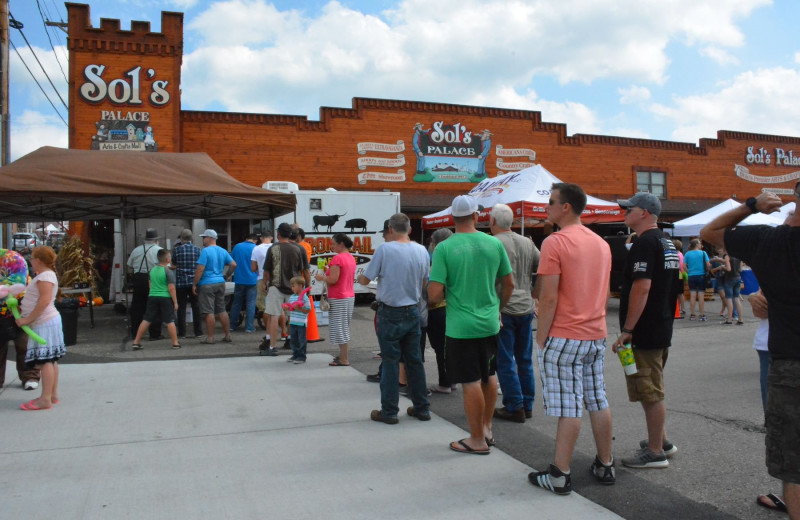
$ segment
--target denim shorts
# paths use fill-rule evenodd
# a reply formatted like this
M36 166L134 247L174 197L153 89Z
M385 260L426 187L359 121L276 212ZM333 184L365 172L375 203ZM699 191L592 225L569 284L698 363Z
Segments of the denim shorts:
M766 465L770 475L784 482L800 484L800 360L771 359L768 375L767 406L765 415L766 429Z
M704 275L698 275L694 276L689 276L688 279L689 290L693 292L705 292L706 283Z
M741 278L737 278L729 283L725 283L724 286L725 297L729 299L738 298L740 294L741 286Z

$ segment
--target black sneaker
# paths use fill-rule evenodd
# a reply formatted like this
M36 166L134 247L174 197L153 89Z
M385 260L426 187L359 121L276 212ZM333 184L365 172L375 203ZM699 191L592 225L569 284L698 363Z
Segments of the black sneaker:
M558 468L551 464L548 471L538 472L531 472L528 476L529 481L534 485L551 491L559 495L566 495L570 494L572 490L571 485L571 478L569 474L565 474Z
M612 485L616 483L614 462L613 457L609 465L604 465L597 455L591 466L591 471L601 485Z
M269 349L270 347L271 340L265 337L264 337L261 342L259 346L259 350L263 351Z
M676 453L677 453L678 449L675 445L667 440L665 440L662 446L662 448L667 458L669 458ZM640 441L640 448L649 448L649 443L648 439L643 439L645 440Z
M662 451L658 453L651 452L648 448L642 448L636 452L633 457L622 459L622 464L627 467L638 469L665 468L670 467L664 452Z
M371 374L366 376L366 380L369 382L378 383L380 383L380 374Z
M267 356L274 357L279 355L277 349L271 348L267 348L269 349L260 350L259 355L262 356Z
M532 410L528 410L526 409L524 413L526 419L531 419L532 417Z

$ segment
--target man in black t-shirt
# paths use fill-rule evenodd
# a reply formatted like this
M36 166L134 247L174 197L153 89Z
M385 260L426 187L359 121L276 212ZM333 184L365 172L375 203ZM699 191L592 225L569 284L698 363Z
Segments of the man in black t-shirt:
M767 406L765 417L767 433L765 442L767 450L766 464L770 475L783 481L784 499L791 518L800 518L800 318L800 216L797 212L784 225L772 228L767 226L735 226L752 213L771 213L777 211L783 202L773 193L765 192L756 197L751 197L742 205L719 216L701 230L701 237L712 244L726 248L729 253L750 265L768 302L769 333L768 344L770 363L768 375ZM800 205L800 181L794 187L795 202Z
M673 243L656 225L662 207L659 199L650 193L641 192L626 200L619 200L618 204L626 210L625 224L636 232L637 236L627 256L620 305L620 320L621 334L612 347L615 352L620 345L631 344L639 372L626 376L629 399L633 402L641 402L647 423L648 438L640 442L640 449L631 457L622 459L623 465L633 468L662 468L670 466L667 458L676 452L677 448L667 440L665 427L666 413L663 372L672 338L674 313L677 299L676 283L680 270L680 260Z

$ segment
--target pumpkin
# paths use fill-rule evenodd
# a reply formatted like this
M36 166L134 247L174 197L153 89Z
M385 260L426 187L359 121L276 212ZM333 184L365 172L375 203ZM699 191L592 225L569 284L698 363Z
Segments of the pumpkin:
M98 297L93 298L93 300L92 301L94 306L102 306L104 302L103 298L98 296Z

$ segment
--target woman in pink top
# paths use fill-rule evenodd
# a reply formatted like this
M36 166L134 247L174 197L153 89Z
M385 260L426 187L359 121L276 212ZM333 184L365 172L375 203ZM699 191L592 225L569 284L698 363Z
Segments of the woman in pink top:
M59 402L57 389L58 381L58 361L66 352L63 335L61 317L54 305L55 297L58 291L58 282L54 269L56 254L50 246L40 246L33 249L31 260L33 271L37 274L26 287L26 294L20 305L21 317L15 321L18 326L29 325L33 331L45 340L45 345L40 344L29 338L25 360L28 367L40 369L42 396L21 405L21 410L30 411L48 409Z
M339 346L339 355L329 365L334 366L349 366L348 351L348 346L350 339L350 324L354 307L354 284L356 263L349 250L353 245L352 240L343 233L337 233L332 236L333 243L332 250L336 254L331 261L325 274L317 273L316 277L317 281L324 281L328 286L328 296L330 305L329 316L329 325L330 343Z

